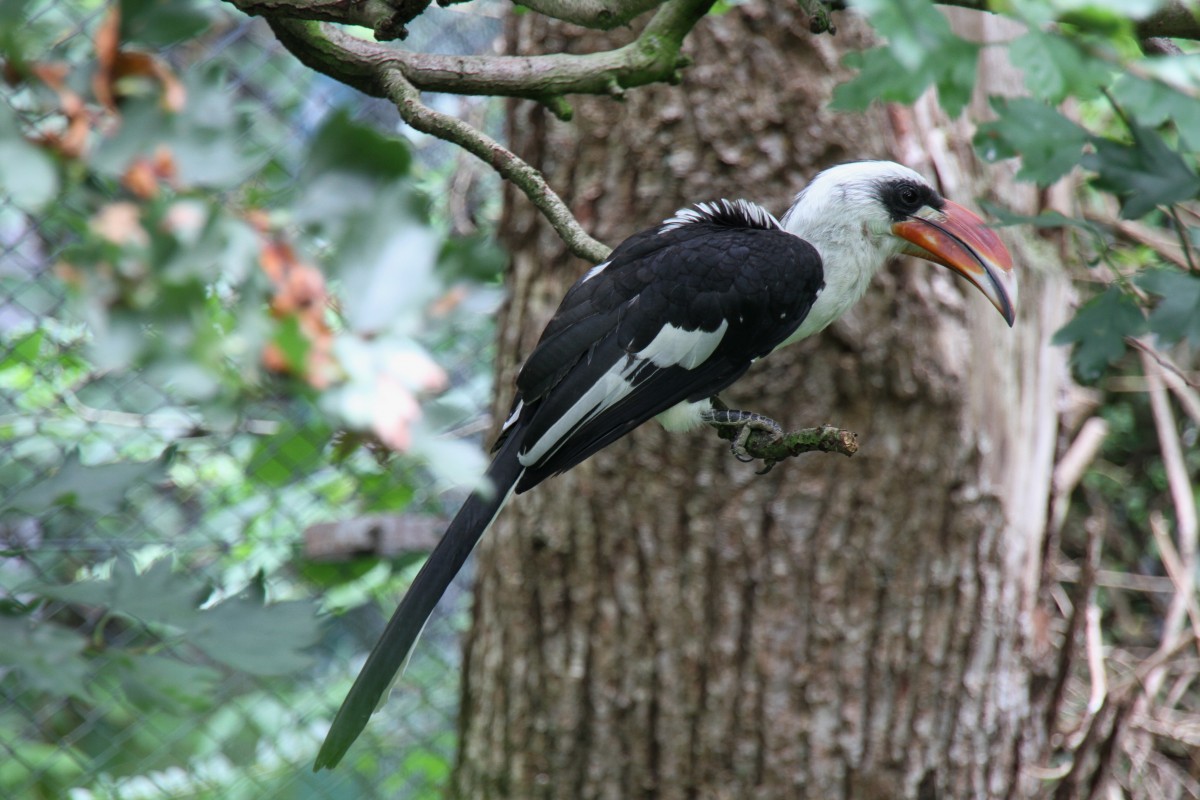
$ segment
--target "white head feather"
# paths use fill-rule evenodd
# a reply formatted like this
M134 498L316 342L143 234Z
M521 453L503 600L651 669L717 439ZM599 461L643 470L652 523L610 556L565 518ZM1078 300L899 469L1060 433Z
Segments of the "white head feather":
M828 326L863 296L873 276L889 258L900 253L905 243L889 232L893 221L880 195L880 187L893 181L904 180L921 185L930 185L929 181L910 168L890 161L859 161L835 166L820 173L797 195L794 203L782 220L783 229L811 243L821 255L825 274L825 286L805 321L787 343L806 337Z

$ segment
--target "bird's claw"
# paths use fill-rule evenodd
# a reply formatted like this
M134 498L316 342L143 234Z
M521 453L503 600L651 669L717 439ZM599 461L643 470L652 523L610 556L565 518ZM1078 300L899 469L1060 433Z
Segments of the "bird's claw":
M736 459L744 463L754 462L758 458L750 453L747 446L752 435L757 432L767 433L770 437L767 445L780 441L784 434L783 428L771 418L755 413L729 409L722 406L707 411L703 416L704 420L710 424L720 427L737 427L737 433L731 443L731 452ZM765 467L759 474L764 474L770 470L777 461L765 458Z

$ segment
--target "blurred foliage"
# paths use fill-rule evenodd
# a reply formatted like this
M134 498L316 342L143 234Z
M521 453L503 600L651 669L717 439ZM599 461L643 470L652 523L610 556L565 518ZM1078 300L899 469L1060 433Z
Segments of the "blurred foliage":
M314 776L296 770L308 761L355 671L344 662L369 647L415 559L316 565L298 557L299 533L311 523L366 512L439 509L430 488L471 483L483 464L475 444L441 435L478 417L489 396L490 327L505 259L486 235L496 178L485 172L469 190L445 191L449 176L462 174L456 152L413 155L422 138L398 138L394 109L382 120L365 118L362 98L329 85L279 51L269 33L214 1L0 0L0 248L0 486L0 748L0 797L433 797L449 770L453 724L435 711L454 702L408 692L385 709L394 725L372 725L347 770ZM1143 335L1192 371L1200 333L1200 274L1196 266L1200 73L1196 55L1143 56L1131 22L1159 8L1157 0L1009 0L1001 10L1029 26L1011 42L982 45L960 38L929 0L859 0L886 43L847 59L860 75L837 90L836 105L859 109L876 100L911 102L932 85L951 115L967 109L983 49L1006 46L1025 72L1028 97L989 98L994 118L979 127L974 146L985 160L1019 159L1019 177L1045 186L1074 173L1087 181L1077 206L1025 217L991 206L1001 223L1066 229L1090 271L1081 308L1055 339L1072 347L1075 374L1096 385L1111 432L1069 530L1102 527L1110 564L1161 574L1148 526L1154 513L1170 513L1162 461L1144 395L1119 388L1139 371L1127 342ZM1152 638L1156 600L1141 598L1151 613L1132 614L1115 591L1105 607L1123 644ZM449 41L430 12L414 22L410 46L438 39L442 51L479 52L495 33ZM414 684L445 671L432 630L407 674ZM1190 475L1200 470L1194 423L1180 426ZM317 610L337 613L369 630L319 625ZM454 693L452 682L436 680L435 691Z
M838 88L834 102L842 108L861 108L878 99L911 103L931 86L936 86L941 106L953 116L962 112L973 91L977 56L980 47L1004 47L1023 72L1029 97L990 97L995 119L979 125L974 147L986 161L1020 158L1018 177L1045 187L1078 169L1092 191L1076 213L1038 220L1043 227L1071 226L1092 267L1103 266L1099 297L1082 307L1076 319L1057 334L1055 343L1073 346L1072 363L1079 378L1093 382L1128 352L1125 339L1148 332L1165 348L1186 339L1200 343L1194 312L1200 311L1200 277L1194 252L1200 244L1196 226L1200 185L1195 152L1200 144L1200 58L1191 42L1179 42L1187 50L1174 55L1143 55L1133 24L1164 6L1159 0L1022 0L1005 4L1002 12L1028 26L1027 31L1011 41L982 46L954 34L942 14L928 0L859 0L853 4L866 12L887 43L847 59L861 74ZM1116 224L1096 224L1115 197L1119 219L1143 221L1179 241L1184 263L1168 264L1127 239ZM1058 106L1069 98L1080 111L1070 115Z
M477 444L440 435L477 418L489 399L491 322L505 259L485 233L451 234L451 209L436 191L457 167L452 158L417 167L413 145L353 112L314 102L335 92L277 48L264 28L212 2L0 1L0 246L0 486L0 692L0 797L322 797L427 796L445 780L454 732L443 711L455 698L421 698L387 713L405 724L378 727L347 777L302 775L355 670L344 659L362 656L410 574L408 561L328 565L300 560L300 533L311 523L369 511L442 510L433 488L471 483L483 465ZM318 610L348 615L370 629L355 639L320 623ZM416 658L411 679L444 673L444 660ZM435 656L455 649L432 634Z
M1052 516L1062 512L1061 530L1051 522L1047 589L1062 616L1050 628L1061 635L1080 607L1100 611L1103 641L1090 641L1089 655L1105 659L1099 673L1080 656L1061 714L1054 758L1066 765L1090 763L1088 751L1105 750L1099 769L1118 783L1123 797L1196 797L1200 771L1196 734L1200 713L1195 647L1183 647L1161 668L1167 676L1163 692L1146 692L1145 717L1165 721L1148 734L1138 721L1113 722L1111 732L1097 727L1096 682L1108 707L1131 701L1143 679L1142 667L1180 631L1166 630L1169 604L1196 591L1166 568L1172 546L1185 555L1195 548L1181 520L1200 480L1200 261L1200 170L1200 45L1191 41L1159 42L1144 52L1133 23L1165 6L1158 0L1011 0L990 6L1027 26L1008 41L982 45L961 41L926 0L859 0L886 43L847 60L861 71L835 95L841 107L862 108L877 98L909 103L934 85L942 107L953 115L963 111L971 94L978 51L1002 47L1024 74L1026 96L991 96L989 119L978 126L973 146L985 161L1015 160L1016 177L1045 188L1065 178L1076 191L1042 195L1055 205L1030 218L985 201L983 207L999 224L1063 230L1061 256L1076 272L1079 306L1051 343L1071 348L1071 369L1087 389L1073 388L1064 399L1059 453L1065 452L1089 417L1098 417L1108 428L1095 459L1070 497L1053 496ZM1147 373L1160 373L1170 388L1169 416L1150 407ZM1071 586L1098 551L1099 584L1084 590ZM1192 487L1172 492L1167 479L1169 457ZM1070 794L1068 781L1049 783L1056 796ZM1097 778L1090 791L1105 789Z

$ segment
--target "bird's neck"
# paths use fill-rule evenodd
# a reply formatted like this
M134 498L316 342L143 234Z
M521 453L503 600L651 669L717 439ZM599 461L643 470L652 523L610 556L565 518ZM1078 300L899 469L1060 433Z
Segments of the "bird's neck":
M785 230L809 242L821 255L825 285L801 326L784 344L788 344L818 332L840 317L863 296L872 278L889 257L895 254L892 237L869 231L844 219L844 215L822 213L821 209L808 209L801 199L782 220Z

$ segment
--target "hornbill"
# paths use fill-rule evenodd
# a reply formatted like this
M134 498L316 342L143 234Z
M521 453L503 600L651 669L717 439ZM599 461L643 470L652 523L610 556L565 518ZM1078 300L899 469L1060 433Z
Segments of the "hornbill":
M751 428L781 432L772 420L711 402L758 358L827 327L863 295L873 275L891 257L904 252L951 268L977 287L1012 326L1017 293L1010 255L995 233L970 211L945 199L917 172L890 161L859 161L821 171L799 194L781 222L760 206L743 200L700 203L626 240L570 288L517 376L515 401L500 434L486 478L490 488L471 494L414 580L342 704L313 767L334 767L357 737L406 658L432 610L506 500L574 466L654 416L672 431L703 423L742 427L735 454Z

